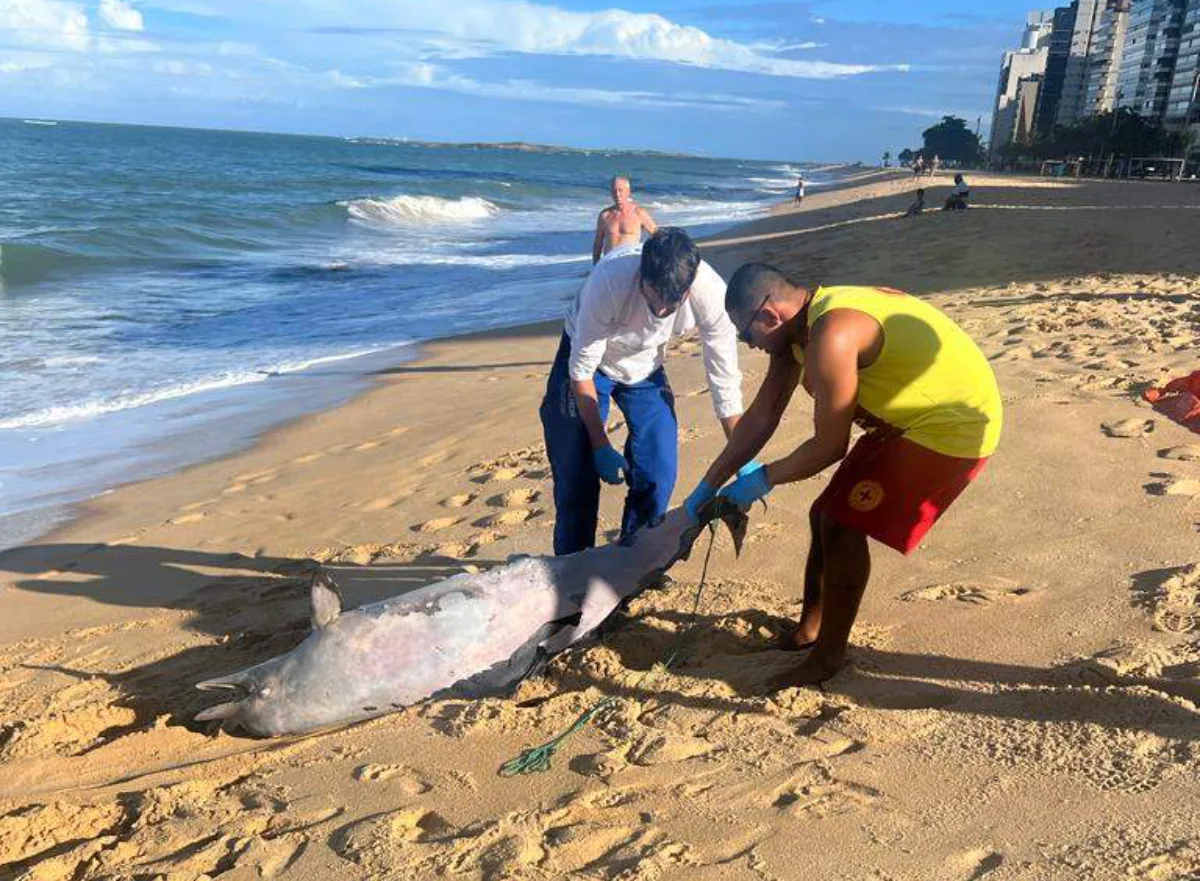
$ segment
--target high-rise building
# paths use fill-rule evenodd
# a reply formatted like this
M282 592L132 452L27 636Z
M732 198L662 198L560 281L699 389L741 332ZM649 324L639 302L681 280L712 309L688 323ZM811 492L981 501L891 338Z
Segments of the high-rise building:
M1096 34L1105 6L1104 0L1074 0L1071 4L1075 11L1065 62L1063 66L1062 83L1059 93L1054 122L1060 125L1069 125L1086 113L1086 99L1090 59L1093 53Z
M1183 14L1178 52L1165 109L1165 118L1169 123L1177 126L1200 122L1200 46L1200 0L1189 0Z
M1083 112L1085 116L1113 111L1115 105L1118 73L1123 53L1130 8L1130 0L1106 0L1096 30L1088 63L1088 78Z
M1182 21L1187 0L1135 0L1130 11L1123 53L1117 79L1116 107L1129 109L1147 118L1162 119L1166 111L1179 52Z
M1058 119L1058 109L1063 90L1075 27L1078 5L1076 1L1069 6L1059 7L1053 11L1052 25L1047 44L1048 51L1044 77L1039 96L1038 106L1036 110L1036 129L1045 133L1052 130Z
M1047 44L1052 25L1052 14L1048 12L1031 12L1028 17L1020 48L1004 53L997 92L989 147L993 153L1010 142L1028 140L1029 126L1036 104L1030 102L1030 94L1036 102L1037 84L1032 91L1022 83L1035 82L1040 85L1047 58Z

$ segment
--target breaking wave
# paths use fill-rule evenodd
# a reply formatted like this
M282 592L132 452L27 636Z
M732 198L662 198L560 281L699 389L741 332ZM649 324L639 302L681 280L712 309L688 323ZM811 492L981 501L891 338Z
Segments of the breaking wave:
M417 222L424 223L434 222L439 223L471 222L486 219L502 211L497 205L484 198L471 196L454 199L426 196L399 195L388 199L365 198L339 202L351 219L372 225L403 226Z

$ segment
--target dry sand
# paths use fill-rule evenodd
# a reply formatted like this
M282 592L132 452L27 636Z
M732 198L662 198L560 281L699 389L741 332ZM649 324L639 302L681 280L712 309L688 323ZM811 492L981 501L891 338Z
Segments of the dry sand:
M719 540L693 640L679 668L641 679L685 628L700 557L676 568L671 589L645 594L604 643L565 655L511 700L439 701L356 727L305 739L264 742L198 730L187 720L210 701L191 684L288 649L307 629L305 560L328 562L359 603L519 553L548 551L552 513L536 411L558 326L531 327L430 345L425 359L389 371L360 399L272 434L247 453L103 496L58 534L0 558L0 878L61 879L335 878L856 879L1167 879L1200 878L1200 439L1137 402L1141 385L1195 368L1200 332L1199 190L1185 186L1113 183L1072 185L971 175L975 209L899 221L913 183L889 179L819 197L744 227L706 249L724 272L750 257L774 261L808 281L886 283L927 297L960 320L994 361L1008 409L1001 452L911 559L880 548L847 669L821 689L763 694L763 683L791 660L770 645L797 613L808 507L823 479L775 491L740 560ZM668 361L682 420L682 489L693 484L720 445L694 340L676 343ZM522 747L560 732L586 705L609 693L619 704L567 743L548 773L504 781L495 768ZM809 426L808 402L798 400L770 452L798 443ZM605 490L602 529L616 526L620 494ZM745 358L748 392L763 375L762 359ZM928 194L935 207L949 189L943 176Z

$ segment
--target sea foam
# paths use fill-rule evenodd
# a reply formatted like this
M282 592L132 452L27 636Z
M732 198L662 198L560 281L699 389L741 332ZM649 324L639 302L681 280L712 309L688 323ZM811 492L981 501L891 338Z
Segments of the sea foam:
M484 198L471 196L454 199L426 196L401 195L385 199L369 198L355 199L337 203L345 208L350 218L370 225L401 226L416 223L443 223L470 222L486 219L500 212L499 206Z

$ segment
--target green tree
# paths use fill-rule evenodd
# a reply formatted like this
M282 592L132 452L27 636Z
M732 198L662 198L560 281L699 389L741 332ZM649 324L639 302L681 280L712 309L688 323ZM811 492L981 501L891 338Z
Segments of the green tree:
M898 155L898 161L903 164L908 164L914 161L916 155L913 150L905 147Z
M882 163L885 168L890 166L891 155L890 151L884 151L882 158Z
M984 151L978 136L968 128L965 119L953 116L944 116L939 123L925 130L922 134L924 142L922 153L926 156L937 156L943 161L950 161L962 164L973 164L980 161Z

